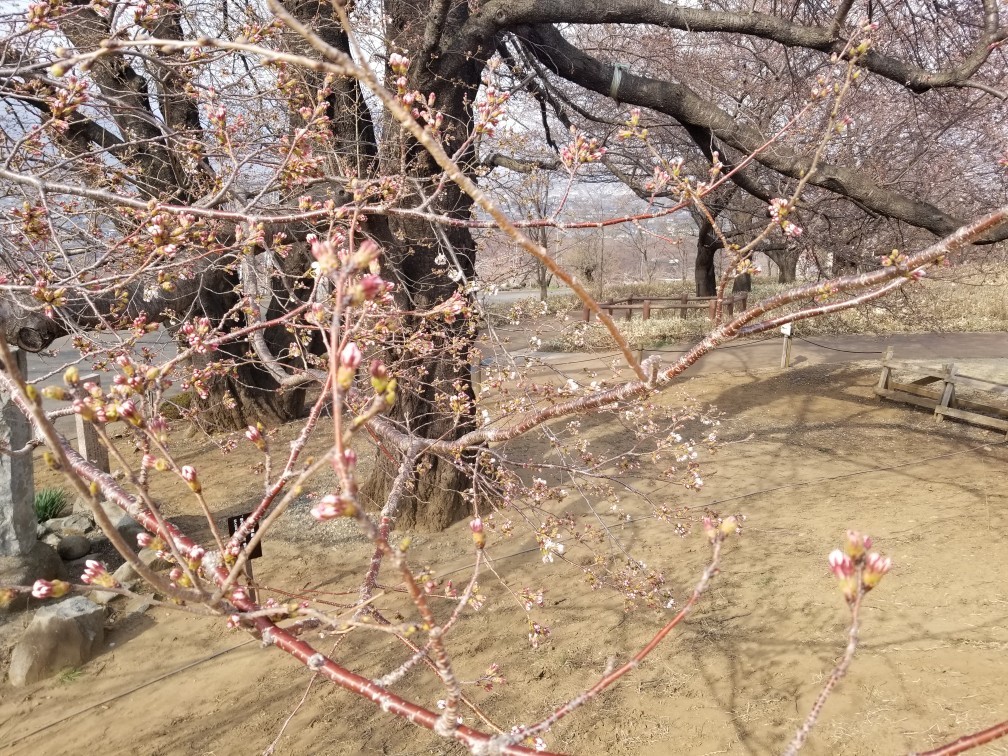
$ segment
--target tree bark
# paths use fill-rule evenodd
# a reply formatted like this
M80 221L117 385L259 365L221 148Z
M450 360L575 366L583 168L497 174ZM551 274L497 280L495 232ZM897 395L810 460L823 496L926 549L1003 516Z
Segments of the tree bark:
M721 249L721 243L714 231L713 227L705 217L700 217L697 242L697 251L695 265L695 280L697 296L715 296L717 292L717 285L715 265L716 254Z

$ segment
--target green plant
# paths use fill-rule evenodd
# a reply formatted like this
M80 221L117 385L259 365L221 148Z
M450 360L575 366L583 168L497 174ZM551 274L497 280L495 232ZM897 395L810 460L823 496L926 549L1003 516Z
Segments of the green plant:
M78 680L84 673L79 667L68 667L61 671L58 677L59 681L63 684L69 684Z
M68 505L67 492L61 488L44 488L35 493L33 505L37 520L40 523L59 516L64 513Z

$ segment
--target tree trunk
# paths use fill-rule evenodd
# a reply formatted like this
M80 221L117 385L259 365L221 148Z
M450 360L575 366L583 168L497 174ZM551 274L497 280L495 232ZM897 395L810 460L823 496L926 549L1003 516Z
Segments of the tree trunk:
M225 375L214 377L206 383L207 398L203 399L194 393L189 419L203 431L213 433L243 429L258 422L268 427L273 427L294 421L301 416L304 406L305 390L300 388L281 391L271 375L254 365L242 364ZM247 342L241 342L248 348Z
M786 249L780 250L767 251L767 256L778 266L778 283L792 283L796 281L796 270L798 261L800 257L800 250L796 249Z
M711 224L705 217L700 220L697 244L697 252L695 264L695 280L697 296L715 296L717 292L717 286L715 266L716 255L721 246L720 241L715 233Z

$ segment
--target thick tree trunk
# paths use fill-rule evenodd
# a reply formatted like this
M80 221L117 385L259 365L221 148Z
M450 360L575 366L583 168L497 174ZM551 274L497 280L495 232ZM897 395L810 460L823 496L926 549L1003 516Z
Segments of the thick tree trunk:
M709 221L704 218L700 222L697 243L697 251L695 265L695 280L697 296L715 296L717 292L717 286L715 266L716 255L721 245Z
M797 264L800 257L800 250L794 249L786 249L784 250L767 252L768 257L778 266L778 283L792 283L796 281L796 274Z
M203 431L213 433L243 429L258 422L268 427L273 427L294 421L301 416L304 406L305 390L301 388L280 391L276 382L267 372L253 365L245 364L222 376L216 376L206 384L207 398L203 399L194 394L190 416L191 421Z

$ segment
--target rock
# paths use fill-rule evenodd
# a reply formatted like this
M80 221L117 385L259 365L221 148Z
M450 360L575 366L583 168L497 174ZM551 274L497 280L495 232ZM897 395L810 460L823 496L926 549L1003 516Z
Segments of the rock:
M147 531L129 515L117 506L104 502L101 505L111 521L113 526L127 543L136 548L136 538L139 533Z
M139 551L138 556L140 560L154 571L163 571L171 568L172 564L159 556L157 551L148 548L144 548Z
M143 615L149 610L152 604L149 599L142 597L130 597L118 616L118 622L127 622Z
M90 593L89 596L90 600L102 606L106 606L114 600L119 598L126 599L127 597L123 594L113 591L106 591L98 590ZM131 588L131 585L123 585L124 588Z
M113 574L113 575L120 584L125 584L134 582L139 579L139 575L133 567L128 562L121 565Z
M54 532L63 535L82 535L94 529L94 522L89 514L75 513L64 517L49 519L44 524L50 532Z
M67 573L65 566L53 548L42 543L36 543L34 548L26 555L0 557L0 585L13 586L30 586L38 579L66 579ZM7 609L11 611L24 609L28 605L29 594L20 594Z
M53 533L48 533L40 539L40 542L54 549L57 548L62 538L59 534Z
M57 548L60 557L65 561L72 561L86 556L91 550L91 542L86 536L80 535L69 535L61 539Z
M42 538L50 533L49 529L43 524L39 523L36 527L36 537L41 540Z
M31 553L37 541L36 530L37 521L34 510L33 457L31 453L19 454L5 454L0 465L0 557L23 557ZM0 446L9 450L21 449L29 443L33 435L26 417L15 402L4 384L4 390L0 391ZM26 352L17 348L13 353L13 357L22 374L26 374Z
M104 639L104 626L105 610L85 597L74 596L63 601L39 609L12 652L9 676L12 685L21 686L32 683L49 676L66 667L79 665L89 660L99 650Z

